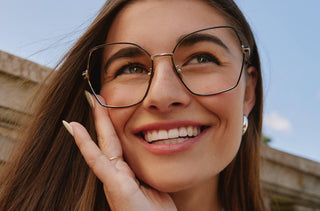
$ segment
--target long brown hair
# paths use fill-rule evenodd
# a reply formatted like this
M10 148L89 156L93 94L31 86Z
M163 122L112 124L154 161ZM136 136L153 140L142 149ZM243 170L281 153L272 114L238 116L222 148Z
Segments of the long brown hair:
M19 148L14 152L14 156L8 161L1 177L0 202L0 210L110 210L103 191L102 185L86 164L72 138L62 126L61 121L63 120L79 122L84 125L95 140L96 136L93 118L89 107L84 96L84 90L88 88L80 73L85 70L89 50L94 46L104 43L109 28L115 16L124 5L133 1L125 0L108 0L102 8L99 14L86 32L66 55L61 63L45 82L41 86L39 90L46 90L39 94L40 102L28 124L28 128L22 135ZM250 28L240 10L232 0L205 0L212 6L216 8L238 29L243 40L251 47L252 52L247 64L255 66L258 71L258 81L256 89L256 103L249 117L249 128L242 141L238 154L229 166L220 174L219 193L220 201L226 210L264 210L261 193L259 175L260 144L262 120L262 84L259 57L255 41Z

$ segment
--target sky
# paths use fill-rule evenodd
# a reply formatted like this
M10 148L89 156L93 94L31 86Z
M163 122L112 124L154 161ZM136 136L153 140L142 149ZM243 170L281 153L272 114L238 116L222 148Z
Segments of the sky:
M264 87L264 117L263 134L272 139L270 146L276 149L309 159L320 162L320 109L320 88L319 84L320 78L320 22L320 0L308 0L304 1L298 0L235 0L247 19L253 30L261 56ZM53 1L43 0L13 0L7 1L1 0L0 7L0 50L4 51L49 67L54 67L62 57L84 31L93 19L104 2L103 0L57 0Z

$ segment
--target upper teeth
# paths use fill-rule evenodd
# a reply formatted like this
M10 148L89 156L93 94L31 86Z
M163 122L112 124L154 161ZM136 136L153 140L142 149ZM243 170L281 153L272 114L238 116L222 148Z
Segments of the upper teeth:
M144 133L144 137L147 142L151 142L159 140L170 139L178 138L183 137L187 137L187 136L191 137L196 136L200 134L200 127L198 126L187 126L189 127L172 128L174 129L164 130L153 130L145 132Z

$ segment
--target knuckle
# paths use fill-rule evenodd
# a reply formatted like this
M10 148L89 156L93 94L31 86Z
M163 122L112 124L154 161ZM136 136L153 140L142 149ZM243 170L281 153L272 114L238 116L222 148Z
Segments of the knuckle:
M100 154L91 158L89 158L87 159L87 163L90 168L94 170L98 170L96 169L99 168L100 165L98 165L106 161L104 160L106 159L104 155L101 152Z

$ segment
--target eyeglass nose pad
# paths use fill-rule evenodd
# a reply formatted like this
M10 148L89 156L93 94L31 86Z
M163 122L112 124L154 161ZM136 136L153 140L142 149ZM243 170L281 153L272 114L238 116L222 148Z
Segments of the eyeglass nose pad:
M178 72L181 72L182 70L180 66L181 65L176 65L175 67Z
M146 74L149 76L151 76L152 68L149 68L149 72Z

